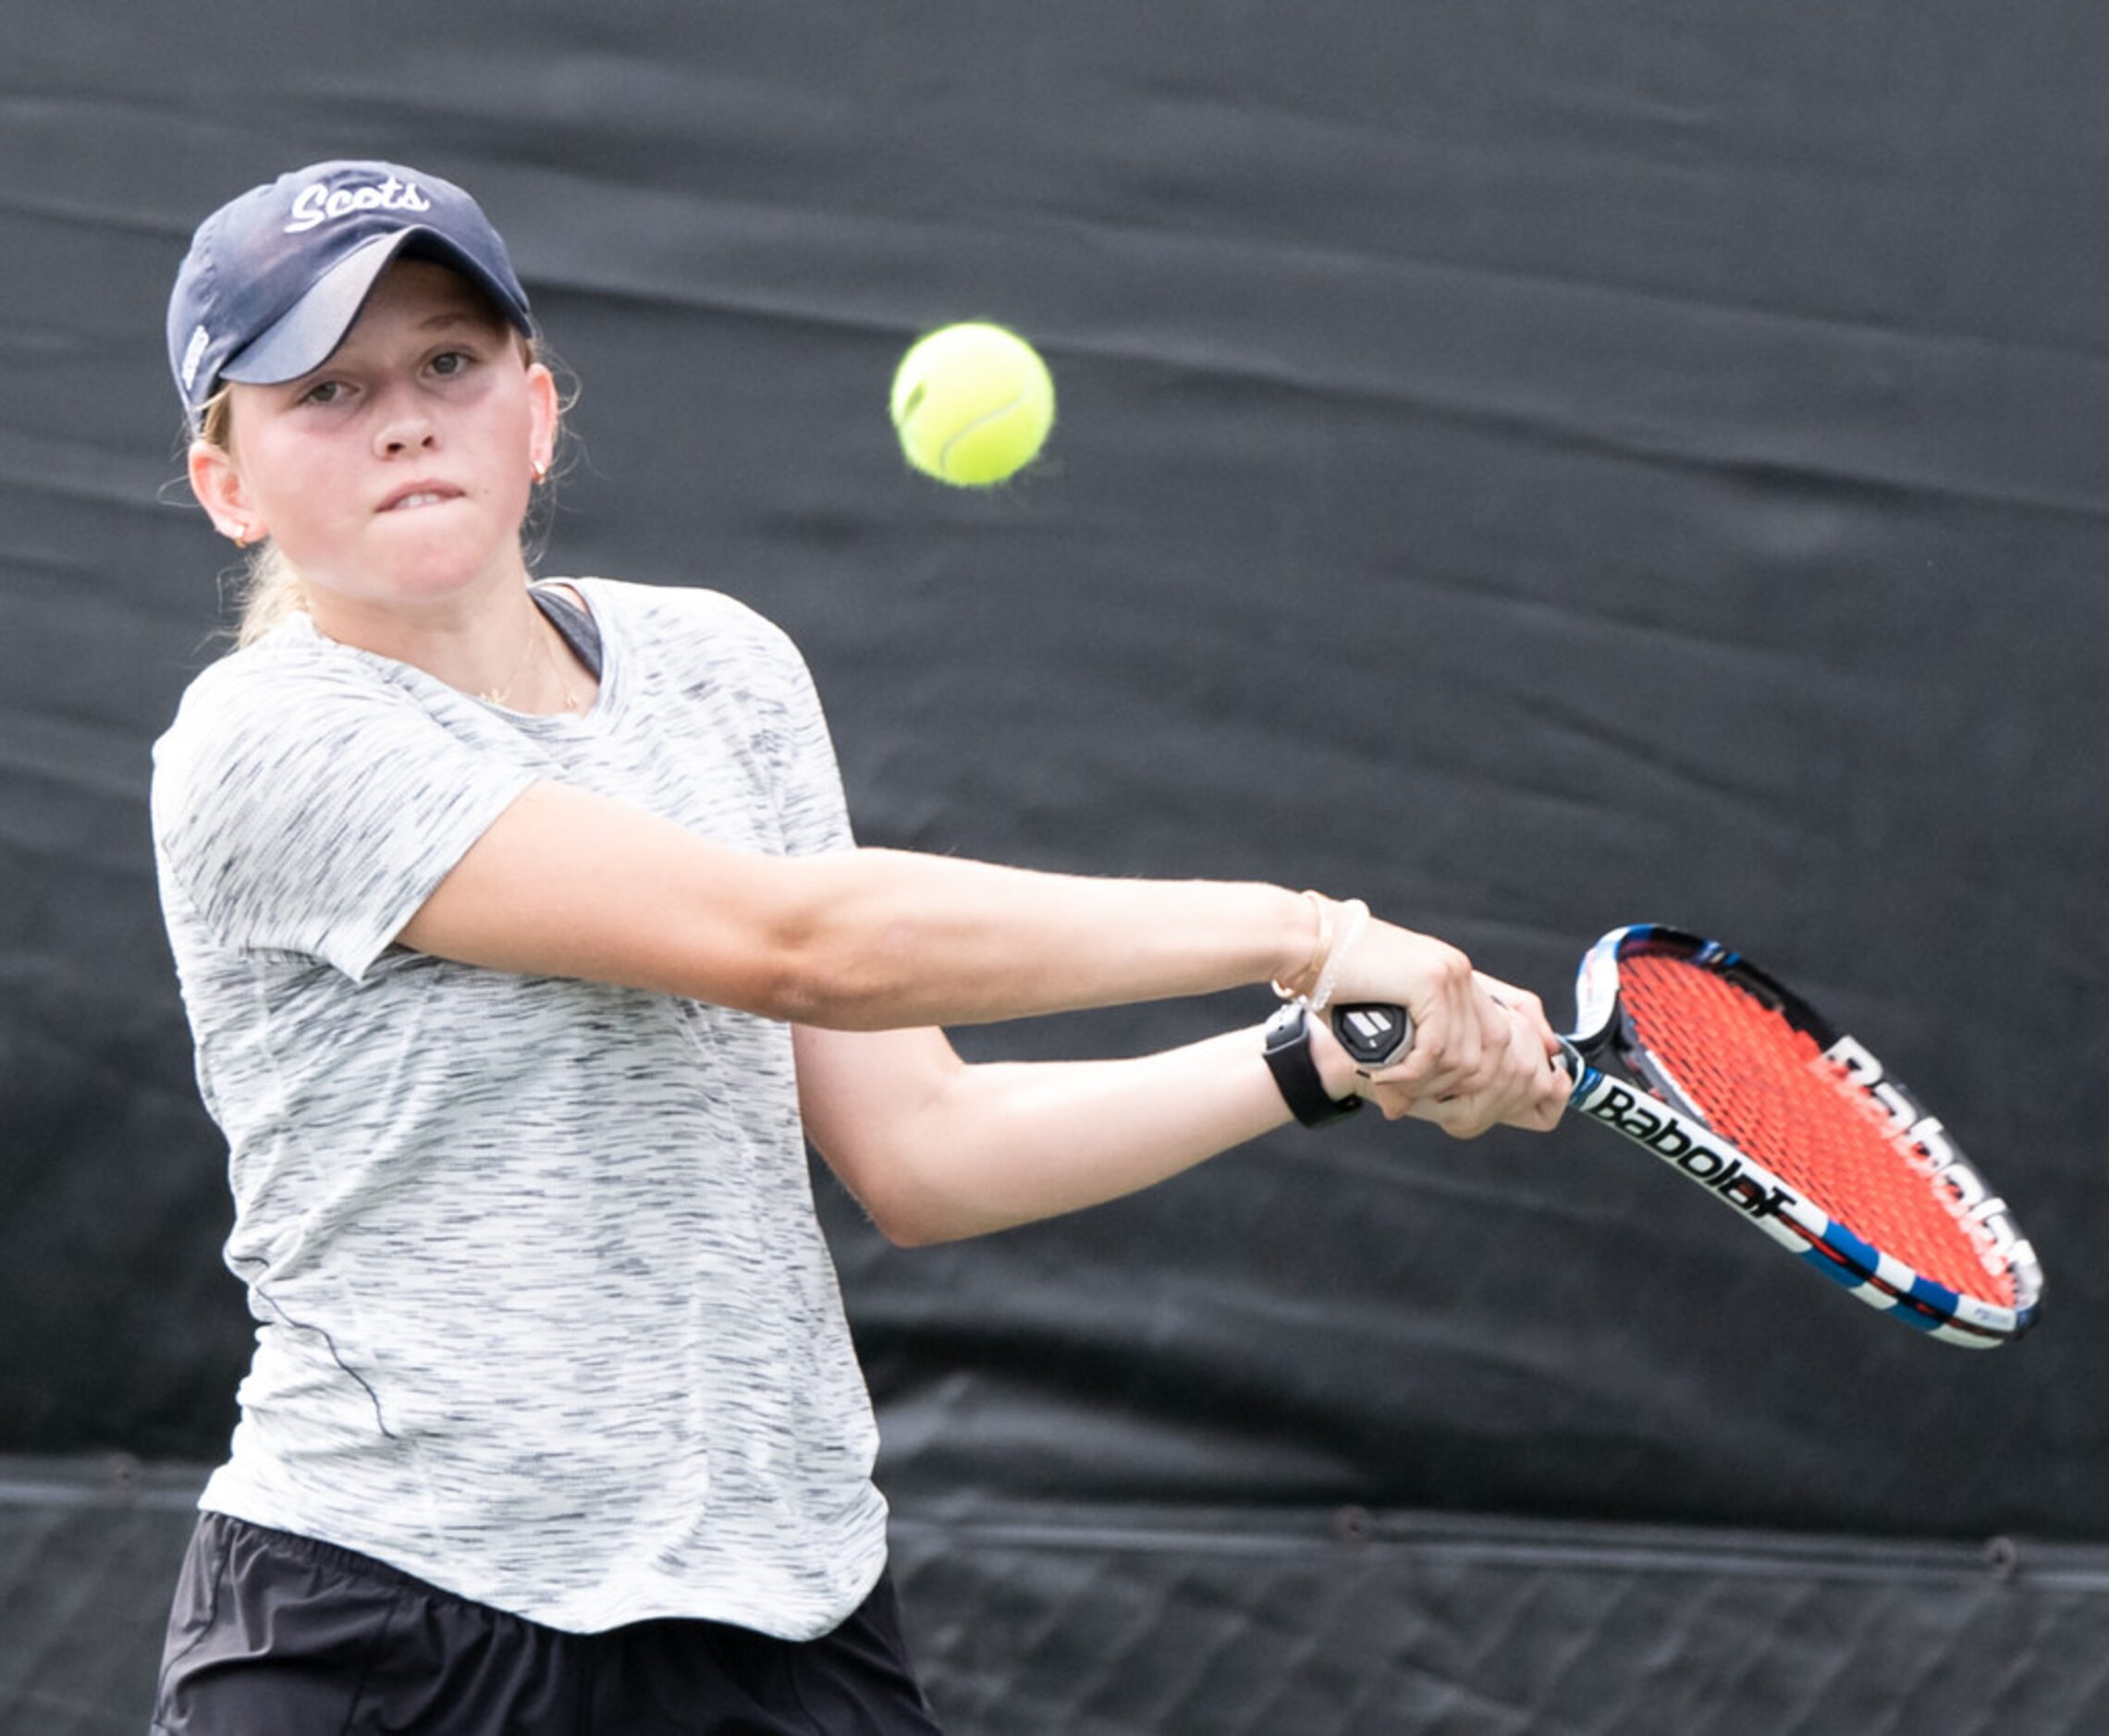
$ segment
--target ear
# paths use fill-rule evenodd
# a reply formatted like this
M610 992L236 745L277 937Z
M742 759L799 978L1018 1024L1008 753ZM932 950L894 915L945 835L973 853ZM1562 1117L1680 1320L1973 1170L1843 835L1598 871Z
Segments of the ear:
M538 362L529 367L527 374L531 396L531 424L530 466L539 473L546 471L552 461L560 417L559 396L553 374L547 366Z
M264 527L255 524L239 471L231 455L221 447L202 439L192 441L186 457L191 491L220 533L231 539L254 541L264 532Z

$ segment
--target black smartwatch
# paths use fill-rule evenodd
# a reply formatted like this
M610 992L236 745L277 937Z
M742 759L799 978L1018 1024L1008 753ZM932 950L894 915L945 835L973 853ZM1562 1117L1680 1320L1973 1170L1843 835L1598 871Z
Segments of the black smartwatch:
M1364 1100L1356 1094L1339 1100L1330 1095L1311 1055L1309 1016L1304 1005L1295 1002L1285 1006L1268 1021L1264 1033L1264 1056L1281 1094L1299 1122L1306 1127L1319 1127L1359 1110Z

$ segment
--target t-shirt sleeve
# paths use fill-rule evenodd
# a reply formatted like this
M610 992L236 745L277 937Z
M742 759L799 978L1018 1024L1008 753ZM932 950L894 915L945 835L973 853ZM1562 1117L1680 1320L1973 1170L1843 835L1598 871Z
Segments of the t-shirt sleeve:
M359 981L477 837L536 779L533 769L459 741L404 695L309 672L279 678L204 679L194 685L168 733L155 745L152 808L156 847L167 873L221 943L237 949L274 949L315 957Z
M779 747L779 817L787 852L793 855L822 854L855 847L837 755L820 701L807 666L788 637L779 638L779 688L782 706Z

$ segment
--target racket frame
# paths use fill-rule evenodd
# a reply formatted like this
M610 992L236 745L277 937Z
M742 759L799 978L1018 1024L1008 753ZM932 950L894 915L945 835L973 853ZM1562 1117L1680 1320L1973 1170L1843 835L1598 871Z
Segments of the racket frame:
M2042 1284L2040 1264L2004 1201L1993 1194L1942 1126L1864 1045L1832 1025L1784 985L1717 941L1665 925L1646 923L1614 928L1588 949L1576 972L1576 1023L1566 1040L1574 1111L1616 1131L1734 1208L1781 1245L1861 1300L1939 1340L1973 1348L1993 1348L2029 1330L2040 1312ZM1912 1166L1966 1228L1982 1257L2002 1268L2016 1295L2012 1307L1957 1292L1873 1245L1713 1130L1668 1071L1637 1038L1620 1000L1620 965L1637 955L1675 958L1721 976L1806 1033L1909 1150Z

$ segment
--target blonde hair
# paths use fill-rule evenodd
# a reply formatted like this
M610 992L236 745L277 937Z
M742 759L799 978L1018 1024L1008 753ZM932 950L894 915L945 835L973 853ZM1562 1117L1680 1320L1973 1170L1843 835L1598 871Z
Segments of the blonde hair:
M247 572L238 590L240 610L235 635L237 648L249 646L294 614L308 612L307 595L300 569L268 537L246 552ZM232 457L232 388L224 385L200 410L197 437ZM523 366L531 367L547 360L546 350L537 338L521 333L516 336ZM576 389L563 384L560 370L558 441L563 439L562 417L576 400ZM523 541L532 544L535 537L523 527Z
M238 647L247 647L290 616L306 610L305 593L298 568L268 538L247 552L247 574L239 588L240 614L235 638ZM231 456L232 388L224 385L202 407L196 438Z

